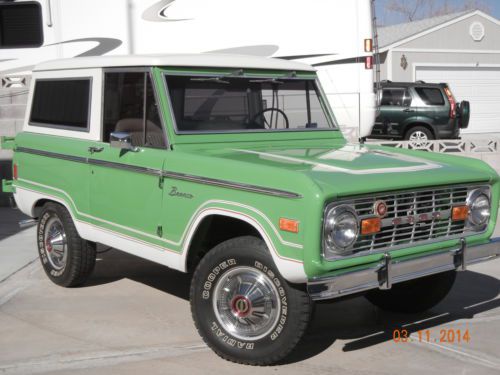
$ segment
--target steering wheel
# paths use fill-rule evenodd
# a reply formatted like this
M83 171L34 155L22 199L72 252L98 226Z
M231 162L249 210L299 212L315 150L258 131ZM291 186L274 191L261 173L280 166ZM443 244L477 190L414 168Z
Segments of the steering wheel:
M266 108L268 109L263 109L253 116L252 121L253 123L258 118L256 117L262 116L264 120L264 124L270 129L272 128L272 124L270 124L267 120L265 116L262 115L266 113L266 112L275 111L279 113L283 116L285 120L286 128L287 130L289 127L289 120L287 116L284 111L278 108Z

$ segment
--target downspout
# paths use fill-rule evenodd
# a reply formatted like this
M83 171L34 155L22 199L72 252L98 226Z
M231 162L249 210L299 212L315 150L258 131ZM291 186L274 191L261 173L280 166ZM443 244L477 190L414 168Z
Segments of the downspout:
M47 0L47 25L48 27L52 27L53 26L52 11L51 0Z
M134 0L127 0L127 21L128 43L128 53L132 55L135 51L134 44L134 29L133 18L134 4Z
M376 68L375 71L375 77L376 103L376 112L378 117L380 111L380 97L379 92L381 88L381 83L380 79L381 73L380 54L378 36L377 20L375 6L375 0L371 0L372 2L371 10L372 14L372 23L373 41L373 45L375 61Z

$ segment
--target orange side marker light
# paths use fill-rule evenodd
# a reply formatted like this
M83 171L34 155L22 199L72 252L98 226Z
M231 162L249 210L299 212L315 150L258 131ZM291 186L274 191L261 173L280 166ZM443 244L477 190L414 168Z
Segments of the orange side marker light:
M375 234L381 231L381 219L379 218L368 218L370 219L365 219L361 221L361 235L370 235Z
M283 218L280 218L279 222L279 226L280 230L281 230L294 233L298 233L299 231L299 222L295 220Z
M469 210L468 206L457 206L452 208L452 220L455 221L464 221L467 219L469 212Z

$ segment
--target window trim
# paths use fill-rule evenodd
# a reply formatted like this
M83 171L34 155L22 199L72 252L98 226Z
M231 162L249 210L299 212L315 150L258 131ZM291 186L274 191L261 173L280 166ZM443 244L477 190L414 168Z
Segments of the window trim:
M82 77L74 77L52 78L37 78L34 80L33 93L33 97L31 101L29 118L28 125L37 127L55 129L59 129L69 131L73 131L83 133L89 133L90 131L91 114L92 104L93 78L92 76L86 76ZM35 100L36 86L38 81L88 81L89 83L88 105L87 112L86 127L84 128L76 127L68 125L64 125L45 123L36 122L32 121L33 111L33 104Z
M159 101L159 97L152 72L153 67L115 67L111 68L102 68L101 97L100 136L100 142L107 144L111 144L104 141L104 107L105 85L106 73L147 73L150 79L152 85L155 101L157 105L158 113L161 125L162 134L165 142L165 146L161 148L144 146L139 146L142 150L142 148L158 150L170 150L170 145L167 133L166 125L164 119L164 111ZM143 102L143 118L146 116ZM146 125L143 121L144 131L146 130ZM146 90L144 90L144 99L146 96Z
M193 73L185 72L179 73L175 72L161 71L162 83L167 99L170 111L170 115L176 136L191 135L236 134L249 134L262 133L266 134L285 133L316 132L339 131L340 130L330 110L330 107L323 102L324 93L317 77L312 78L296 77L276 77L276 74L269 74L263 73L262 75L252 74L251 76L241 75L234 75L226 73ZM182 131L178 130L177 122L174 113L167 81L167 76L213 77L227 78L254 79L260 79L273 78L291 80L313 81L316 94L320 94L318 97L321 107L330 126L329 128L293 129L277 129L272 131L266 130L249 130L243 131L239 130L225 131L216 130L203 132L197 131Z
M402 107L404 108L408 108L412 107L414 97L413 99L413 97L411 92L409 88L406 88L404 94L403 99L403 103ZM410 103L408 104L406 104L407 97L408 98L410 99Z
M29 44L18 46L3 46L0 42L0 50L9 49L37 48L39 48L44 45L45 38L44 31L44 26L43 8L40 3L41 2L35 1L24 1L22 2L6 2L8 3L2 2L0 5L0 7L4 7L24 5L34 5L38 7L40 17L39 30L41 36L40 40L40 44Z

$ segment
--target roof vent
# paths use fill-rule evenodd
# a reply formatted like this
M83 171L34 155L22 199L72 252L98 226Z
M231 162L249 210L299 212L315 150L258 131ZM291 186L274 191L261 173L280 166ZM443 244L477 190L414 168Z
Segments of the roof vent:
M469 33L473 40L478 42L482 40L484 38L485 34L485 30L484 25L480 22L473 22L470 26Z

